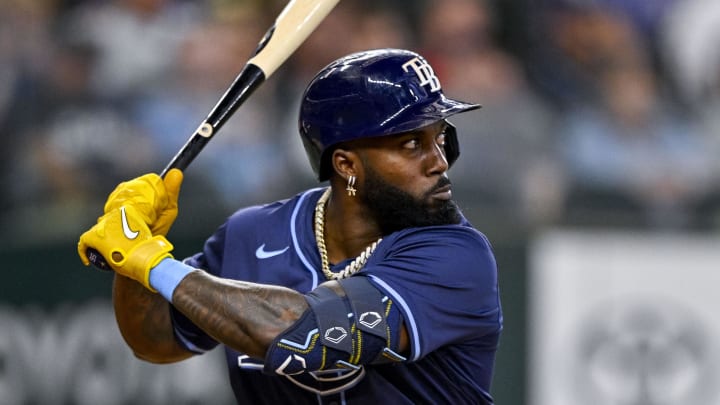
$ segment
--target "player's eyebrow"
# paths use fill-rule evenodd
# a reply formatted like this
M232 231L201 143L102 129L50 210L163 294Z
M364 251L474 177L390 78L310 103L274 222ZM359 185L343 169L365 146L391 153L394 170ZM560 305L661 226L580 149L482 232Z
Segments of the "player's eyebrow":
M433 126L434 125L438 125L439 123L439 127L436 133L439 134L446 130L448 126L447 122L443 121L436 123L430 124L424 127L419 128L405 132L402 132L395 134L399 136L406 135L417 135L425 133L426 129Z

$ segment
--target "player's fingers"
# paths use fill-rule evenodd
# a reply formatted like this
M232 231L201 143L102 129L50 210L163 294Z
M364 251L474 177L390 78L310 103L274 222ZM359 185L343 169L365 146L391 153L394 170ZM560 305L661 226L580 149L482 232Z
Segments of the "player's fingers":
M177 201L183 179L184 178L183 173L181 170L175 168L168 171L164 178L164 182L167 193L169 198L170 204L172 204Z
M158 191L163 189L162 180L159 175L153 173L149 173L121 183L116 186L116 187L110 194L105 204L104 211L107 213L127 203L140 204L148 203L152 206L156 205L155 199L164 194Z
M85 240L87 233L92 231L93 230L89 230L82 235L81 236L78 243L78 253L82 262L85 266L89 266L90 262L87 256L88 247L86 243L85 244Z

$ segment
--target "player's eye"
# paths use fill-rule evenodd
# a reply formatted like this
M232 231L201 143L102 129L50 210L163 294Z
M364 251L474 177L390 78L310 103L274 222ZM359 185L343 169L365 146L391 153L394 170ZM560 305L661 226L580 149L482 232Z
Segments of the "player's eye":
M408 140L403 143L403 147L407 149L417 149L420 147L420 143L419 139L415 138L413 138Z
M445 131L444 131L437 135L436 139L436 143L439 145L444 147L446 143L446 135Z

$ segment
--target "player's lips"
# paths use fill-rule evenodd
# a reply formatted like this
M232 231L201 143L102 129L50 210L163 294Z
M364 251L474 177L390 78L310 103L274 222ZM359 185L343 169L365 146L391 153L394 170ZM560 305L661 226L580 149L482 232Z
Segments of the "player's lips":
M443 200L449 200L452 198L452 194L451 185L446 185L438 188L433 191L432 196L433 198Z

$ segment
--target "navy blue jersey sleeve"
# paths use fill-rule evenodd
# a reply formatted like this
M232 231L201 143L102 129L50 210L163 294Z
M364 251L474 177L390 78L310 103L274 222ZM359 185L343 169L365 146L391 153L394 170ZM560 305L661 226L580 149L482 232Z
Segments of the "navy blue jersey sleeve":
M193 267L202 269L213 275L218 275L222 264L225 246L227 223L225 223L219 227L211 237L206 240L202 252L200 252L183 260L183 262Z
M450 344L469 343L490 350L496 349L502 325L502 318L497 279L497 267L490 244L483 234L468 226L439 226L405 230L386 238L363 271L378 287L395 300L401 309L410 338L411 348L410 360L415 361L439 348Z

